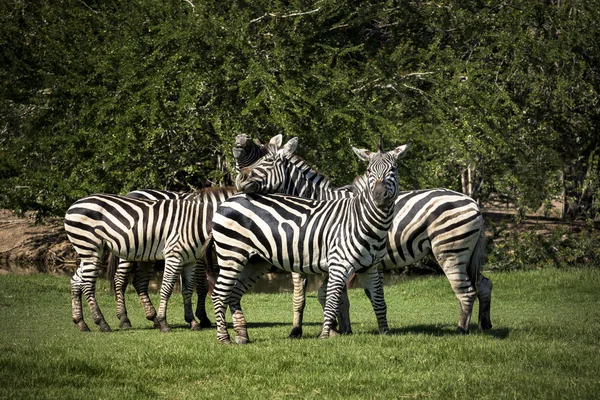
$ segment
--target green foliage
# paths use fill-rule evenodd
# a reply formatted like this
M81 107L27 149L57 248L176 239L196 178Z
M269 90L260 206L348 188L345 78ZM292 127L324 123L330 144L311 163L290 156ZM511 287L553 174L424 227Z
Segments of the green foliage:
M516 229L508 229L504 223L492 227L494 235L490 248L487 268L501 270L529 270L551 268L569 268L585 266L599 268L600 264L600 236L597 229L592 222L586 227L575 226L570 228L562 226L548 228L542 224L521 228L517 224Z
M314 291L309 293L305 318L305 339L287 340L291 317L291 294L247 294L243 302L252 342L245 346L225 346L217 343L215 330L193 332L184 324L181 295L173 295L170 304L173 332L162 335L146 321L134 292L126 294L134 329L104 334L97 331L81 334L70 320L69 277L0 274L0 398L60 399L219 398L243 399L286 398L420 398L443 399L464 397L465 392L477 399L595 399L600 388L597 377L600 370L597 333L600 328L600 307L597 291L600 281L600 270L572 269L567 271L553 270L490 274L494 284L492 308L493 329L487 334L477 333L475 312L471 334L464 336L455 333L458 305L445 277L417 279L385 288L392 335L378 336L373 311L361 288L349 290L354 334L323 340L316 339L323 315ZM109 322L117 327L117 320L112 311L115 304L106 282L101 279L98 284L98 300Z
M244 132L265 140L279 133L300 138L300 154L342 186L365 168L351 155L350 145L374 148L381 135L387 148L412 140L415 144L400 170L402 188L448 187L460 191L462 171L474 170L475 196L484 198L492 192L507 196L522 209L535 209L544 201L563 192L573 213L594 218L598 211L598 89L600 85L599 30L600 5L594 1L544 2L518 1L503 5L493 1L399 2L392 0L362 2L326 1L157 1L48 1L24 2L12 0L0 4L0 206L20 211L37 210L43 215L62 214L71 201L94 192L122 193L144 187L188 190L210 184L231 183L231 146L236 135Z

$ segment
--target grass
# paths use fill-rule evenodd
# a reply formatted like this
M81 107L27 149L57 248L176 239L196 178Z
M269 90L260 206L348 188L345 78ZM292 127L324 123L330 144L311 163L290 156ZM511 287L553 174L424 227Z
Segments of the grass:
M600 391L600 270L587 269L549 270L489 274L494 283L492 310L493 330L485 335L477 331L475 310L470 335L460 336L455 333L459 305L444 277L422 278L385 288L392 336L375 335L376 322L368 301L361 290L350 290L351 312L354 334L325 340L316 339L322 317L315 293L309 293L303 340L287 340L291 317L291 294L248 294L243 301L252 343L245 346L227 346L217 343L215 330L192 332L184 325L181 296L173 295L168 316L174 332L164 334L152 329L133 293L127 295L133 330L119 330L115 312L115 304L105 281L98 282L99 303L115 332L102 334L91 322L92 333L80 333L70 319L69 278L44 275L0 275L0 398L121 399L159 398L172 399L248 398L273 399L301 398L446 399L450 398L505 399L588 399L597 398ZM91 320L86 306L86 319Z

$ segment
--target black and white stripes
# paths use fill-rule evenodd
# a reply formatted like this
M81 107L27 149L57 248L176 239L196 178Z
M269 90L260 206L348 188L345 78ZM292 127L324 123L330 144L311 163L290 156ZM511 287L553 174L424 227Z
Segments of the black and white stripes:
M161 200L157 201L105 194L93 195L77 201L69 209L65 217L65 228L68 237L81 259L81 263L71 281L73 320L82 331L89 330L82 317L81 296L84 294L92 311L94 322L99 325L102 331L110 331L95 298L95 285L105 248L123 260L142 262L160 260L165 260L165 271L160 294L161 298L157 318L162 331L168 331L169 327L166 320L167 303L179 273L183 271L183 286L184 302L190 303L189 312L185 319L194 327L197 323L191 313L191 295L193 288L193 270L202 249L202 245L210 232L205 220L210 220L218 204L234 192L230 189L210 189L192 199Z
M483 232L483 219L478 206L470 197L445 189L434 189L405 192L401 192L396 201L393 222L389 232L386 252L379 269L386 270L398 268L414 263L431 253L443 269L459 301L461 309L458 325L459 332L467 332L474 300L477 295L480 301L479 314L479 325L481 329L491 329L490 310L492 283L480 273L485 259L485 246ZM295 137L279 149L271 149L270 153L238 175L236 185L240 190L267 193L278 193L314 196L311 198L323 198L347 195L354 196L354 192L348 186L337 189L332 188L328 179L309 166L306 162L288 151L298 143ZM297 322L302 320L302 316L295 313L291 336L300 336L301 328ZM368 183L362 176L354 181L354 191L364 190ZM299 288L295 288L294 303L302 304L304 294Z
M382 257L388 230L392 220L393 202L397 194L396 159L405 153L409 146L403 146L386 153L373 153L355 150L359 156L370 161L366 176L368 181L367 189L357 193L354 197L336 200L318 201L303 198L278 195L267 196L252 194L234 196L222 204L213 218L213 236L220 272L213 294L218 337L220 341L229 342L229 335L226 329L224 315L228 303L234 316L234 327L237 343L248 342L245 320L238 299L229 300L238 278L251 257L258 255L277 267L289 271L308 273L320 273L329 272L328 294L324 314L324 321L321 337L328 337L337 313L340 292L349 274L355 271L364 277L365 285L372 294L371 300L377 316L380 331L387 332L386 311L379 275L371 266ZM284 152L290 153L293 149L287 147Z

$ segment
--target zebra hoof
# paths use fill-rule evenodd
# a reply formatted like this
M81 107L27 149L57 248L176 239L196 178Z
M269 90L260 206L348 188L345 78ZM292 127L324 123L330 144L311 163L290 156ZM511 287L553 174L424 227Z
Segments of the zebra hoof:
M213 327L212 326L212 322L208 319L207 318L203 319L201 317L200 322L200 324L199 325L201 329L205 329Z
M101 332L105 332L107 333L112 332L112 330L108 324L105 321L101 321L99 324L99 328Z
M467 335L469 332L463 328L459 326L457 328L457 332L462 335Z
M289 338L292 339L298 339L302 337L303 331L301 327L293 327L289 335Z
M132 327L131 323L129 319L125 319L120 322L120 328L123 329L131 329Z
M154 318L150 320L153 322L153 328L157 329L161 329L161 325L156 317L154 317Z
M478 324L479 329L483 332L485 332L491 329L492 329L492 324L489 318L480 318L480 320Z
M235 342L239 345L244 345L249 343L249 339L246 337L239 336L235 336Z
M171 332L171 329L169 325L165 322L160 324L160 332L164 333L168 333Z
M328 332L322 331L319 336L319 339L327 339L336 336L340 335L340 334L337 330L331 329Z
M217 338L220 344L231 345L232 343L230 338L228 334L224 335L220 335L218 334Z
M78 323L77 324L80 332L89 332L91 331L86 323L83 320Z
M202 329L200 324L195 320L194 320L190 323L191 329L191 330L196 331L200 331Z

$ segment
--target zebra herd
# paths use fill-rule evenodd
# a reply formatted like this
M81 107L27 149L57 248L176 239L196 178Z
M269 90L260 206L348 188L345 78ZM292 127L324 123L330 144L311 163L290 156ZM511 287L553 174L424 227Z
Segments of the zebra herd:
M72 316L81 331L90 330L83 319L82 296L88 301L94 321L103 332L111 331L95 299L95 285L106 251L110 252L119 322L122 328L130 327L124 295L129 276L134 271L133 283L148 319L164 332L168 332L167 305L177 278L181 275L185 319L193 330L212 326L205 309L205 299L208 293L207 270L213 270L212 250L216 251L218 272L212 296L215 313L218 341L231 343L225 320L227 306L231 310L236 343L247 343L249 339L241 302L243 294L272 266L292 273L294 320L290 337L301 337L307 274L327 274L318 297L325 310L320 337L326 338L337 332L351 333L345 282L352 273L356 274L373 306L380 333L388 333L387 310L381 280L382 272L411 264L431 254L442 268L461 305L457 330L467 334L475 298L479 299L479 329L491 329L490 311L492 284L481 272L485 257L482 215L476 203L465 195L445 189L398 191L397 159L404 157L411 144L385 152L381 147L375 152L353 148L357 156L368 163L367 170L350 185L335 189L328 179L295 154L298 141L295 137L283 145L280 134L264 145L239 134L233 152L238 173L234 188L208 188L193 194L151 190L134 191L125 196L99 194L80 199L69 208L65 217L65 230L81 261L71 281ZM148 297L148 285L154 262L164 260L165 268L157 312ZM191 306L194 287L199 296L195 316Z

